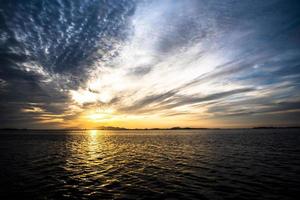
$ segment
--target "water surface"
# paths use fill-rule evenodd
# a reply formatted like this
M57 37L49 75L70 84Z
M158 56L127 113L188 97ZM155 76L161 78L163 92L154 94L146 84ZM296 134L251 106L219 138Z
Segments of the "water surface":
M153 199L281 199L295 199L300 187L300 136L297 129L285 130L276 129L272 130L210 130L134 131L1 131L0 136L0 198L5 199L16 197L39 199Z

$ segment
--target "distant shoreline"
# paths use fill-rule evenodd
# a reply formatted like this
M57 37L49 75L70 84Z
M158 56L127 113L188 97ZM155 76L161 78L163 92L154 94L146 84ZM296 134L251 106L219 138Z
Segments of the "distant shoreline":
M79 131L98 130L104 130L123 131L133 131L131 130L137 131L142 130L140 131L151 130L243 130L262 129L300 129L300 127L294 126L290 127L262 127L242 128L202 128L182 127L162 128L132 128L112 127L103 127L91 129L69 128L71 129L39 129L19 128L0 128L0 131Z

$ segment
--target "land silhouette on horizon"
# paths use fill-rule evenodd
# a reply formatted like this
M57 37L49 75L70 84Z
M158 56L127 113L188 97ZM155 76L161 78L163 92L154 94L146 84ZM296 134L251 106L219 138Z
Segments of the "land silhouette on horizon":
M53 129L42 129L22 128L0 128L0 131L48 131L75 131L94 130L114 130L118 131L127 130L231 130L238 129L236 130L245 129L300 129L300 126L287 126L283 127L271 126L251 127L233 128L215 128L195 127L180 127L160 128L126 128L122 127L106 126L100 126L102 127L94 128L69 128L61 129L63 128Z

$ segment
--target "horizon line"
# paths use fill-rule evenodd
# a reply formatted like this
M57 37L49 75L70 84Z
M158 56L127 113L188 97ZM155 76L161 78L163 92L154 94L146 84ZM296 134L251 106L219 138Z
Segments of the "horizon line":
M300 126L268 126L248 127L242 127L236 128L238 127L227 128L223 127L223 128L220 127L216 128L196 127L180 127L160 128L131 128L117 127L113 127L107 126L109 127L89 128L51 128L47 129L33 128L0 128L0 131L4 130L9 131L9 130L14 131L14 130L19 131L23 130L24 131L70 131L74 131L79 130L77 131L96 130L111 130L115 131L136 130L230 130L234 129L238 130L243 129L300 129Z

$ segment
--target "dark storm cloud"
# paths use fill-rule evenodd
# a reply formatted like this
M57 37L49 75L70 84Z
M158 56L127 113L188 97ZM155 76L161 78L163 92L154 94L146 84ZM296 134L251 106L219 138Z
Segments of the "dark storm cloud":
M76 88L85 81L85 74L95 61L104 61L117 54L116 47L120 42L124 41L130 33L130 25L128 19L134 12L135 4L131 1L71 0L3 0L0 4L0 64L1 96L0 100L1 108L1 126L10 126L26 125L30 120L34 121L34 116L40 116L44 114L43 112L36 113L32 112L26 113L21 110L33 103L42 103L41 107L46 113L55 114L61 114L65 112L65 104L69 100L68 96L64 91L69 88Z
M100 57L109 52L114 48L115 43L125 39L127 35L128 26L126 18L132 14L134 10L134 6L132 2L128 1L101 1L97 0L82 1L78 0L72 1L61 1L57 0L47 1L42 1L38 0L32 1L13 1L9 0L1 3L1 19L3 27L2 33L4 40L2 45L12 52L14 51L12 44L16 43L16 46L22 50L28 59L32 59L40 64L48 70L56 72L73 71L77 69L82 73L81 65L97 50L101 50L105 53L96 55Z

